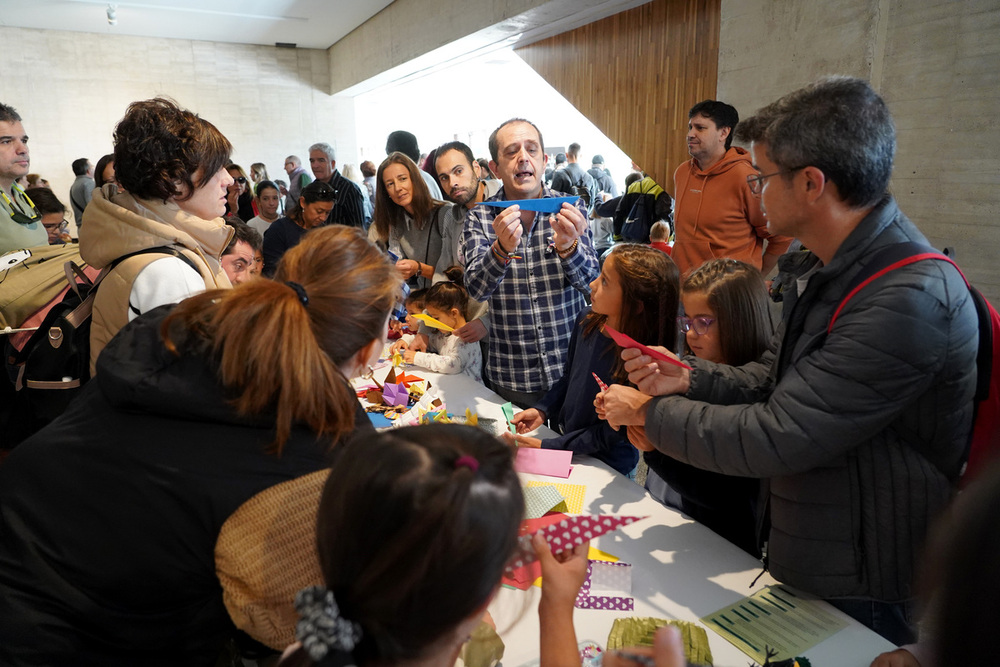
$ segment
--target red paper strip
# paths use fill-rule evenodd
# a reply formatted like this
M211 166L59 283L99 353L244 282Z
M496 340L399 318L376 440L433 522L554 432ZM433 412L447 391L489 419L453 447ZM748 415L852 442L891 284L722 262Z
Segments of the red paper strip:
M615 343L621 347L629 349L638 349L643 353L657 359L661 360L688 370L692 370L690 366L679 360L655 350L634 340L630 337L605 324L604 330L611 336Z

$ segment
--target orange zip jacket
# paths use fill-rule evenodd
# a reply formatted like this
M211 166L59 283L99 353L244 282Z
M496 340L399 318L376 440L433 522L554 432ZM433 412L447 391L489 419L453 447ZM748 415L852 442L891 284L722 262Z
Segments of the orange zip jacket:
M675 240L672 256L683 276L707 260L715 258L731 258L743 261L761 269L763 254L778 256L784 253L792 239L781 236L773 236L768 232L759 197L752 194L746 180L749 175L756 174L747 151L739 147L730 147L719 162L703 172L692 159L679 166L674 174L675 194ZM764 239L769 241L765 252Z

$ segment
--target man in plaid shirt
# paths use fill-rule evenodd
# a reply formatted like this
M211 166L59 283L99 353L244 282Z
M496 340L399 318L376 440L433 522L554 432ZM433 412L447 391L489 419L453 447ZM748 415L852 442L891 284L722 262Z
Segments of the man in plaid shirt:
M491 321L488 358L483 372L487 385L502 397L525 408L535 404L562 375L571 332L589 294L589 283L599 274L599 265L582 200L574 204L563 203L557 213L538 213L512 205L498 212L496 208L480 205L471 210L465 222L462 237L463 254L466 259L465 285L473 299L489 302ZM490 167L504 185L491 201L524 200L560 196L544 186L542 179L547 159L540 131L534 124L522 119L510 119L489 136Z

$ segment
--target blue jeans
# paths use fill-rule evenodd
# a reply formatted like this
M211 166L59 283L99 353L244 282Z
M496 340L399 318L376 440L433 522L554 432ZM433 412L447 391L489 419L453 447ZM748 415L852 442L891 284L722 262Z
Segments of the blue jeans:
M893 603L864 599L827 599L828 603L850 616L897 646L913 643L917 640L914 619L914 603L910 601Z

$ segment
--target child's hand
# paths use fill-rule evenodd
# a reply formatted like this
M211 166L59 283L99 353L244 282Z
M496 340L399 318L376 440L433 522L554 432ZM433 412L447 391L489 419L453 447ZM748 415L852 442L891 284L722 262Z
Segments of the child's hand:
M630 443L637 449L641 451L654 451L656 448L648 438L644 426L627 426L627 437Z
M549 545L542 535L536 533L532 538L532 543L541 565L542 575L542 593L540 605L565 611L567 609L571 611L581 586L586 579L588 564L589 541L557 554L553 554Z
M390 356L394 354L408 349L408 344L404 339L399 339L391 345L389 350Z
M685 667L686 663L683 647L683 643L680 630L674 626L666 626L657 630L652 649L645 647L636 647L619 650L612 650L604 653L602 664L606 667L632 667L643 664L628 658L629 655L653 657L655 667Z
M535 408L531 408L517 413L513 416L512 422L516 427L518 433L526 433L534 430L543 424L545 418L545 414Z
M411 349L407 349L407 350L403 352L403 356L404 362L411 364L414 362L416 351Z
M512 447L541 448L541 441L540 439L518 434L513 434L506 430L501 436L505 443Z
M419 352L421 351L425 352L428 350L429 338L426 334L416 333L409 347L409 348L415 352Z

